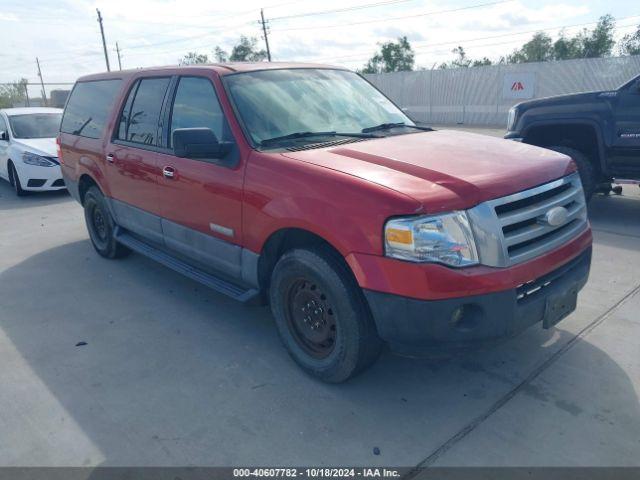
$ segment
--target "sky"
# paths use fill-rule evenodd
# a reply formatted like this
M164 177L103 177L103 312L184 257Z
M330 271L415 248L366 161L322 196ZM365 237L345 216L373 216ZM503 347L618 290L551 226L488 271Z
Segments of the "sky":
M45 82L74 82L78 76L106 70L96 9L101 11L112 70L118 68L116 41L121 48L122 69L177 64L182 56L191 51L211 55L216 45L229 51L241 35L255 37L264 44L259 20L262 7L269 27L269 39L273 60L315 62L359 68L374 54L380 44L406 35L416 53L416 67L429 69L454 57L450 50L461 44L472 58L487 57L494 60L514 50L528 40L535 31L544 30L553 37L557 37L562 27L571 35L586 27L592 28L600 16L608 13L617 18L617 37L633 32L640 23L640 4L635 0L329 0L322 1L246 0L233 1L209 0L2 0L0 17L0 82L10 82L22 77L38 82L36 60L38 56Z

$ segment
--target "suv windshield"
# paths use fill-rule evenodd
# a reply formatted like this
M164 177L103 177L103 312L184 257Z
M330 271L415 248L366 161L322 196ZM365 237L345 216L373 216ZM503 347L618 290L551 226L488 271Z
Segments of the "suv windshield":
M626 82L617 89L620 90L621 90L627 87L629 87L637 82L640 82L640 75L637 76Z
M313 143L318 141L318 136L308 136L309 132L343 132L360 133L373 127L389 124L402 124L413 126L413 122L381 93L358 75L349 71L325 69L280 69L233 74L225 77L227 88L244 125L254 144L260 145L263 141L305 132L307 136L299 137Z
M62 113L40 113L38 114L31 114L15 115L9 116L9 121L14 138L24 139L45 138L52 138L56 137L59 131Z

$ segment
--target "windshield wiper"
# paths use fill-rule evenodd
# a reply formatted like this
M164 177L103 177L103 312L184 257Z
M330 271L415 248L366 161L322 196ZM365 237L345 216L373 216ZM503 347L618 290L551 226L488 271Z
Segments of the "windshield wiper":
M385 123L375 126L364 128L361 133L366 133L384 130L389 130L393 128L403 127L416 129L424 131L433 131L433 129L429 127L423 127L416 125L408 125L403 122L399 122L395 123Z
M307 131L305 132L296 132L263 140L260 143L261 146L268 146L283 141L313 137L334 136L339 136L359 138L379 138L375 135L371 135L366 132L358 133L343 133L334 131L316 132Z
M73 135L80 135L86 126L92 121L92 117L89 117L80 127L72 132Z

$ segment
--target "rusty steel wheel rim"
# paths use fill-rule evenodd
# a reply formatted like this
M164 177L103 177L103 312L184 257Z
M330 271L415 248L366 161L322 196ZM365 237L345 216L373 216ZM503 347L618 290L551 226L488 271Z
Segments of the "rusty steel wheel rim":
M93 228L100 241L105 241L107 238L107 233L108 231L105 217L103 211L98 206L94 206L91 217L92 219Z
M296 342L306 353L315 358L321 359L329 356L335 347L337 336L337 320L335 311L330 302L328 297L315 282L301 278L293 281L287 293L287 310L286 314L288 326Z

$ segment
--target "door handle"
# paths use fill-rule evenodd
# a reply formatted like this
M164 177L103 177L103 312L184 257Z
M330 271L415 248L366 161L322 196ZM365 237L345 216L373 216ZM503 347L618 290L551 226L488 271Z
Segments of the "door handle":
M170 179L174 178L175 174L175 170L174 167L170 166L165 166L162 171L164 177Z
M114 154L110 153L106 155L106 161L109 163L114 163L115 159L115 158Z

